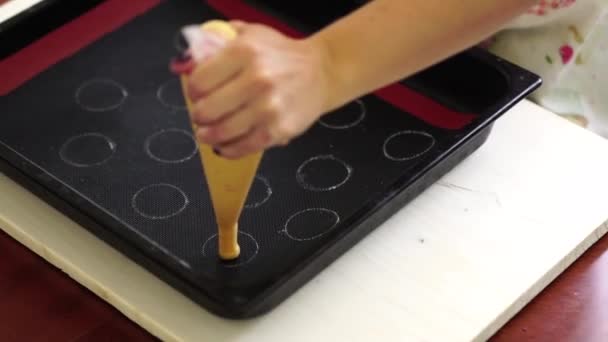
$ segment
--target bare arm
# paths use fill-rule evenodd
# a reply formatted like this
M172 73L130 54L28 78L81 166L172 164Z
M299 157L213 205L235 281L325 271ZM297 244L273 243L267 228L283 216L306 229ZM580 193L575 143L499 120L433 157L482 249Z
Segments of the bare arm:
M277 145L283 145L304 132L322 115L353 99L422 70L481 41L495 32L538 0L375 0L310 37L299 40L292 39L264 25L234 23L240 34L220 53L196 68L190 80L189 95L195 105L193 119L198 125L197 137L200 141L213 145L223 156L236 158Z
M450 56L476 44L501 29L502 26L535 4L539 0L375 0L319 32L310 38L312 44L322 45L327 54L327 72L331 75L332 93L327 107L332 108L345 102L422 70Z

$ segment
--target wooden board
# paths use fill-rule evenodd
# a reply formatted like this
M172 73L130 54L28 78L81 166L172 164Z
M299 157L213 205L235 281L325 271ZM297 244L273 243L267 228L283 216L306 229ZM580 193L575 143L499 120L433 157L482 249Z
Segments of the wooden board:
M604 199L608 189L608 142L524 100L498 122L491 137L483 147L267 316L247 321L227 321L211 315L3 176L0 181L0 224L9 234L109 302L146 329L164 340L189 341L303 341L317 340L348 341L390 340L405 341L483 341L490 336L595 241L607 231L608 207Z
M5 21L10 19L24 11L28 10L42 1L43 0L11 0L9 1L0 1L0 24Z

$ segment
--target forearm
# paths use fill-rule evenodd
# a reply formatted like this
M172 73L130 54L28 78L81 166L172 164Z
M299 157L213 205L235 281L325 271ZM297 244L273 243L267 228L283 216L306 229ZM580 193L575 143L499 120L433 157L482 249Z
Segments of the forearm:
M414 74L450 56L476 44L500 29L508 22L534 4L536 0L375 0L351 14L337 21L309 38L312 43L320 46L326 53L326 67L331 79L331 93L328 99L328 110L381 87Z

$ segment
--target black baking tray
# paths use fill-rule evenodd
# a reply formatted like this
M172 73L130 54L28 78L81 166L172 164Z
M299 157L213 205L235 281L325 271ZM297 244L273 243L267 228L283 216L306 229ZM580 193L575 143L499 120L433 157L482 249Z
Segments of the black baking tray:
M178 31L182 25L216 18L237 17L225 14L233 7L238 15L246 5L306 33L318 28L319 23L296 17L270 3L229 1L172 0L159 2L135 18L48 67L0 98L3 122L0 126L0 163L2 171L50 204L196 302L213 313L228 318L250 318L272 309L487 141L493 122L542 84L538 76L480 49L472 48L394 85L422 95L423 108L448 108L460 123L448 123L434 113L410 113L399 92L388 91L369 94L327 115L289 146L271 149L264 155L240 222L242 255L236 262L220 262L215 253L215 222L203 173L177 81L166 65L179 48ZM44 16L44 12L32 14L17 25L38 32L36 16ZM83 17L75 13L57 27ZM112 1L89 3L93 10ZM22 48L17 41L7 58Z

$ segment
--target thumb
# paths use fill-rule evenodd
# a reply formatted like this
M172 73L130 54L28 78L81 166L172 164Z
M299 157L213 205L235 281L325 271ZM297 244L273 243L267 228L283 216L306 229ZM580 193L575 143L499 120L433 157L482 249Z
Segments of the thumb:
M240 20L230 20L229 23L237 32L239 34L243 33L249 25L249 24L244 21Z

